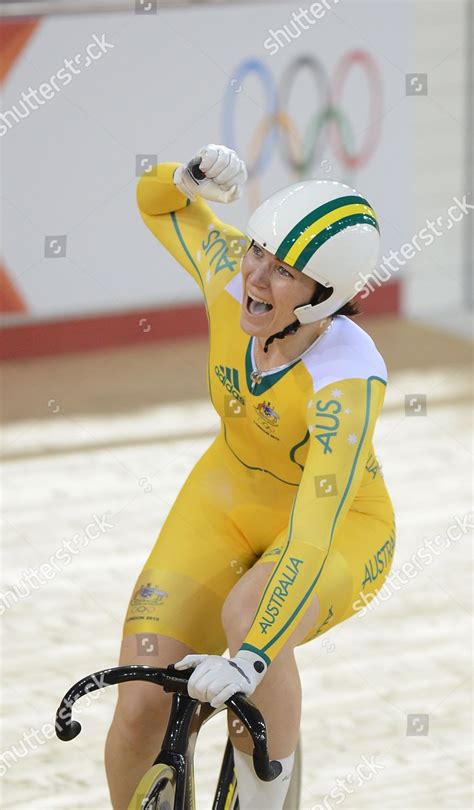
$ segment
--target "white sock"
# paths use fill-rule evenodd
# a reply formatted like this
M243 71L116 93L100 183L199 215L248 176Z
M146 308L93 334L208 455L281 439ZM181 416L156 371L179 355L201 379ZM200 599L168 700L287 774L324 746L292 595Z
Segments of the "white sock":
M280 761L282 765L282 772L276 779L270 782L265 782L259 779L254 770L252 756L241 751L233 746L235 766L238 782L239 810L282 810L289 787L295 757L294 753Z

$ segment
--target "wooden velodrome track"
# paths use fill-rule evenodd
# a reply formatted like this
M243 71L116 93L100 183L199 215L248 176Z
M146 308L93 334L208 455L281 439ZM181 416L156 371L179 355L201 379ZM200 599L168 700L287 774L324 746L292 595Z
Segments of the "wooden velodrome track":
M122 619L135 578L184 479L217 432L217 419L208 401L205 371L207 340L195 339L87 354L8 363L2 368L3 451L3 570L0 601L3 629L3 732L1 746L2 808L45 810L101 810L110 807L103 768L103 744L115 703L115 687L100 693L81 710L82 734L68 745L51 736L54 713L61 695L80 676L116 663ZM470 779L471 695L469 680L471 652L471 476L472 472L471 349L466 341L392 317L357 321L373 336L389 367L389 384L384 412L377 429L375 447L396 508L398 535L394 570L416 557L420 564L401 586L388 589L384 600L298 651L304 694L302 730L304 750L303 810L335 807L410 810L466 810L471 807ZM203 732L197 754L199 810L208 810L223 741L224 722L222 714ZM113 525L46 574L30 574L57 554L65 538L83 537L87 524L105 514ZM426 416L406 416L403 403L406 395L427 395ZM428 565L416 555L427 539L436 543L436 554ZM445 539L452 526L458 526L455 543ZM329 797L339 778L342 792Z

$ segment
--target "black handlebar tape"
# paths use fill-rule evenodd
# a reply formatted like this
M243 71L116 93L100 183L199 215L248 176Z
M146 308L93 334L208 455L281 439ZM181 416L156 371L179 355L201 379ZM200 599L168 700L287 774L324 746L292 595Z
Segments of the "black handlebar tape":
M282 763L278 760L273 760L269 761L267 754L257 749L254 749L253 758L254 769L258 777L263 781L268 782L272 781L279 776L282 771Z
M78 736L81 731L81 724L77 721L65 722L61 720L58 716L56 719L56 734L59 739L63 741L69 741L73 739Z

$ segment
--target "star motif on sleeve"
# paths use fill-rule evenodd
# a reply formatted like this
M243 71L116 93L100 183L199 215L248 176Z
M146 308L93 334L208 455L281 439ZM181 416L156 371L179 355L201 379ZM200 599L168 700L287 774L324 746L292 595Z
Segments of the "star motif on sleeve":
M313 424L309 424L311 425L308 425L308 429L310 433L312 432L315 426Z
M331 391L331 395L337 398L341 397L342 396L342 392L340 389L336 388Z
M313 400L310 400L307 405L308 410L311 406L312 408L313 402Z
M348 441L350 444L354 444L357 442L357 438L356 434L352 433L348 435Z
M349 414L351 412L349 408L346 408L344 411L344 413Z
M205 277L207 282L209 283L211 278L211 271L208 270Z

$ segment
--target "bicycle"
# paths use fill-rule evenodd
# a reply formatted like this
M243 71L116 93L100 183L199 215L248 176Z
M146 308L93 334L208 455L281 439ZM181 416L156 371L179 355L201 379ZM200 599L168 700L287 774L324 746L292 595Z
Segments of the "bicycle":
M173 693L171 710L161 749L152 766L140 780L127 810L195 810L194 753L197 737L201 726L226 707L215 709L207 703L202 703L190 697L187 692L187 683L192 673L175 669L173 665L163 668L132 665L99 671L83 678L70 688L61 701L56 714L56 735L63 741L73 740L81 731L81 724L72 718L72 707L79 698L104 686L115 685L129 681L147 681L161 686L165 692ZM270 781L277 777L281 771L281 763L277 760L270 761L268 756L266 726L261 714L251 701L241 693L236 693L225 704L247 728L254 744L253 761L256 773L261 780ZM239 806L237 778L235 773L232 742L228 739L224 753L212 810L238 810ZM301 777L301 748L298 743L293 773L284 807L285 810L298 810L300 801Z

